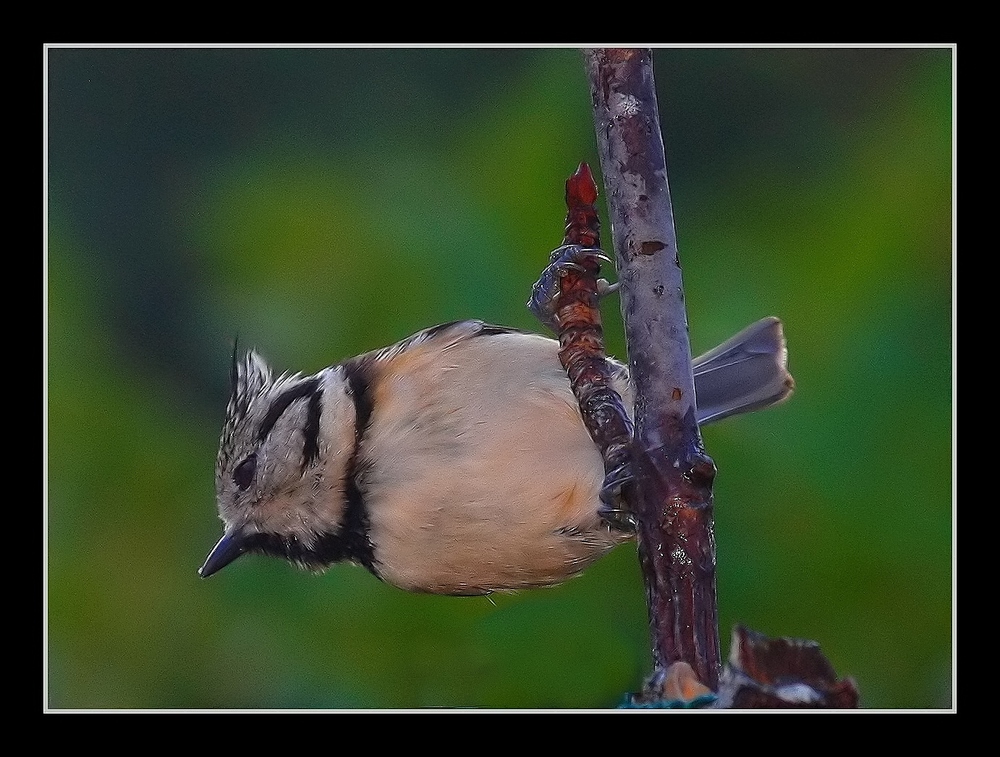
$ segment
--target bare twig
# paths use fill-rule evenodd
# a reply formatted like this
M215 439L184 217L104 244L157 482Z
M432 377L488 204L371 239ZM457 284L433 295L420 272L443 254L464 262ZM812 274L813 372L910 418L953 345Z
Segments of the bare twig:
M558 249L554 255L565 257L567 252L577 263L560 268L558 306L556 314L560 344L559 358L570 379L585 425L601 451L606 473L605 489L602 493L607 514L611 522L626 518L620 513L621 477L629 462L633 425L619 395L612 387L614 369L607 360L598 298L600 265L600 223L595 206L598 191L588 164L582 162L577 170L566 182L565 196L567 212L562 254ZM621 526L632 528L630 522ZM572 251L575 246L584 249Z
M680 661L688 662L701 682L715 690L721 667L717 616L716 575L712 488L716 467L704 450L695 414L694 382L682 283L653 78L651 51L644 49L598 49L585 51L599 151L611 218L631 376L635 390L633 463L636 476L631 508L638 520L638 544L650 615L655 680L665 678L668 665Z

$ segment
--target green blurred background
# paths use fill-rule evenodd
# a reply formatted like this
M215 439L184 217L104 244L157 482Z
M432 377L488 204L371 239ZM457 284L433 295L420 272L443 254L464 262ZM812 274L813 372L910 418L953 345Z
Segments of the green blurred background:
M428 49L48 48L47 455L47 703L49 708L593 708L613 706L650 671L647 617L635 550L625 546L564 586L486 599L409 595L347 565L316 577L275 561L249 557L205 582L195 572L221 532L214 505L213 471L233 338L257 347L280 369L311 371L440 322L469 316L528 329L537 328L523 302L563 229L563 182L583 159L600 175L582 56L573 48ZM653 58L694 350L701 353L756 318L775 313L784 319L798 392L782 407L704 429L705 444L719 468L715 491L721 638L727 651L732 625L818 641L840 675L856 678L865 708L949 708L953 704L952 49L743 49L657 49ZM610 350L625 356L616 298L604 306Z

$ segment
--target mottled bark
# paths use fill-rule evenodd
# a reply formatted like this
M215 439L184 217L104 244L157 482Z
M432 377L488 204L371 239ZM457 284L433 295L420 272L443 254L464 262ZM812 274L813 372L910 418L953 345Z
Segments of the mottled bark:
M653 76L651 51L644 49L598 49L584 51L591 92L597 140L612 227L631 377L636 391L632 456L635 478L629 505L638 522L638 546L650 614L654 676L664 676L669 665L681 661L691 665L698 679L713 690L718 685L721 663L717 616L716 569L712 489L716 466L705 452L695 416L694 382L682 281Z

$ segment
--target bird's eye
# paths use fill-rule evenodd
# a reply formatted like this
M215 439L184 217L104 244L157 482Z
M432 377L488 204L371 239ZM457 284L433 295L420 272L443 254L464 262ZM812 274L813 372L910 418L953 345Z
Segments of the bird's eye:
M233 479L237 486L242 490L246 490L252 482L256 471L257 459L256 453L252 453L238 464L233 473Z

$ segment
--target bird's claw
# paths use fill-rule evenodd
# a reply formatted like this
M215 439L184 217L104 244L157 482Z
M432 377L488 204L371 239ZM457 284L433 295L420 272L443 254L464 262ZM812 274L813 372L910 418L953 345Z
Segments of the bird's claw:
M623 488L634 480L631 460L626 460L610 471L606 473L600 494L601 505L598 510L598 514L610 527L620 531L633 532L636 528L635 516L624 507Z
M529 310L544 324L558 334L559 326L557 316L559 304L560 280L569 270L586 271L582 263L595 260L611 262L602 250L578 245L564 245L557 248L550 254L549 263L533 286L530 298L527 303ZM597 293L599 297L618 290L618 284L609 284L604 278L597 281Z

